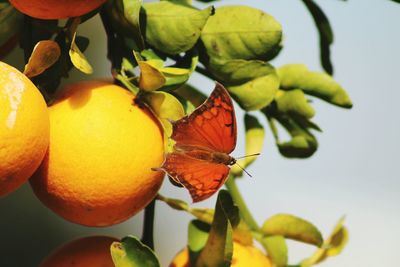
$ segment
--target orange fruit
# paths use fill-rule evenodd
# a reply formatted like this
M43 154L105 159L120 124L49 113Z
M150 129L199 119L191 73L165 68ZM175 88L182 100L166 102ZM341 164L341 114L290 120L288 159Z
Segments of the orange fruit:
M93 236L78 239L63 245L55 250L43 260L39 267L72 267L70 266L79 267L115 267L112 260L110 249L111 243L118 241L117 239L105 236Z
M0 62L0 196L4 196L13 191L26 182L39 166L46 152L49 141L49 118L46 104L41 94L34 84L23 74L16 69L6 63Z
M35 18L44 19L60 19L64 18L77 17L83 15L92 11L97 8L107 0L40 0L9 0L10 3L21 12Z
M41 166L31 180L32 187L38 198L48 207L56 213L68 220L75 223L90 226L109 226L126 220L144 208L156 195L161 185L164 173L150 169L160 166L164 157L163 135L157 121L147 109L134 103L134 95L128 91L116 85L103 81L89 81L69 85L62 90L53 105L49 107L50 125L50 142L49 149Z
M268 258L264 255L262 251L257 248L253 246L242 245L241 243L234 241L233 244L233 252L231 264L232 267L272 267L272 264ZM189 253L187 247L178 253L173 260L169 266L170 267L189 267Z

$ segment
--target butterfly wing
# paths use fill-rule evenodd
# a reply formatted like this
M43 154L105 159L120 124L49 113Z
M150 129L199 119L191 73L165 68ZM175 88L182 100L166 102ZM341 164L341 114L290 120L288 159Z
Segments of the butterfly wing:
M166 159L161 169L165 171L169 176L189 190L189 192L194 202L198 202L208 198L216 192L224 183L229 173L229 167L223 164L217 164L207 161L201 160L191 157L184 153L178 152L174 152L167 155Z
M173 135L170 137L176 141L175 148L194 147L198 147L212 151L222 152L228 154L232 152L236 145L236 138L237 134L235 114L233 104L228 92L221 84L216 83L216 86L209 98L193 112L189 115L173 123Z

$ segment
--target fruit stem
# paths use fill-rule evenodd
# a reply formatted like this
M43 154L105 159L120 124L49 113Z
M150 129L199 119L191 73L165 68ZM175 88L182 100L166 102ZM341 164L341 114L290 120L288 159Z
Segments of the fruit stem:
M234 203L238 206L241 216L246 223L250 228L251 230L256 232L260 232L260 228L258 224L252 215L245 202L236 184L235 178L233 175L229 175L229 177L225 184L234 201Z
M154 250L154 237L153 239L154 231L154 225L155 205L155 199L153 199L147 206L145 209L144 219L143 230L142 239L141 241L146 245L153 250Z

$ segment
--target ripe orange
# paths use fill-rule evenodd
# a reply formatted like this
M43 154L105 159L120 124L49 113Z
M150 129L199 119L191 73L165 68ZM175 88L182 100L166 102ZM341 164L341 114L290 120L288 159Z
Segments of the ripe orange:
M39 199L48 207L61 216L72 222L89 226L109 226L126 220L141 210L154 198L160 187L163 179L163 173L150 169L161 165L164 156L163 135L158 123L147 109L134 103L134 95L120 87L104 81L90 81L69 85L62 91L53 105L49 108L50 122L50 143L48 152L41 166L31 180L31 185Z
M70 266L79 267L114 267L110 251L110 247L113 242L118 241L117 239L111 237L101 236L93 236L91 237L87 237L75 240L63 245L55 250L43 260L39 267L72 267Z
M249 246L243 245L241 243L234 241L233 246L233 252L231 266L234 267L272 267L272 264L268 258L263 254L261 250L253 246ZM169 267L189 267L189 253L187 247L178 253L175 257L171 263Z
M35 18L44 19L59 19L73 17L77 17L83 15L92 11L98 7L106 1L106 0L43 0L9 0L11 4L21 12Z
M13 191L26 182L39 166L46 152L49 141L49 118L46 104L41 94L34 84L24 75L16 69L7 64L0 62L0 196L3 196Z

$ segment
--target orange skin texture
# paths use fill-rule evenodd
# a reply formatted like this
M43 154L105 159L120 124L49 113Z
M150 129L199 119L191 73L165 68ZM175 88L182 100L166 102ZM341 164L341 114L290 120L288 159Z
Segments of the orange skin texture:
M41 94L34 84L24 75L16 69L7 64L0 62L0 197L8 194L14 191L29 179L39 166L46 152L49 142L49 117L46 104Z
M93 236L91 237L87 237L75 240L63 245L56 249L48 256L43 261L38 267L72 267L70 266L79 267L114 267L110 251L110 247L113 242L117 242L120 241L112 237L102 236Z
M44 19L60 19L64 18L77 17L83 15L92 11L97 8L107 0L10 0L9 2L16 8L21 12L35 18Z
M89 81L70 85L64 88L53 105L49 108L50 122L50 146L41 166L30 181L33 189L38 198L49 208L62 217L72 222L88 226L110 226L126 220L142 210L156 195L163 181L163 172L150 170L161 165L164 157L164 148L162 131L157 121L147 109L134 103L134 95L120 87L104 81Z
M264 255L262 251L257 248L253 246L242 245L238 242L234 241L233 246L233 253L232 258L231 267L272 267L270 260ZM185 248L178 253L173 260L169 266L170 267L189 267L189 252L187 248Z

